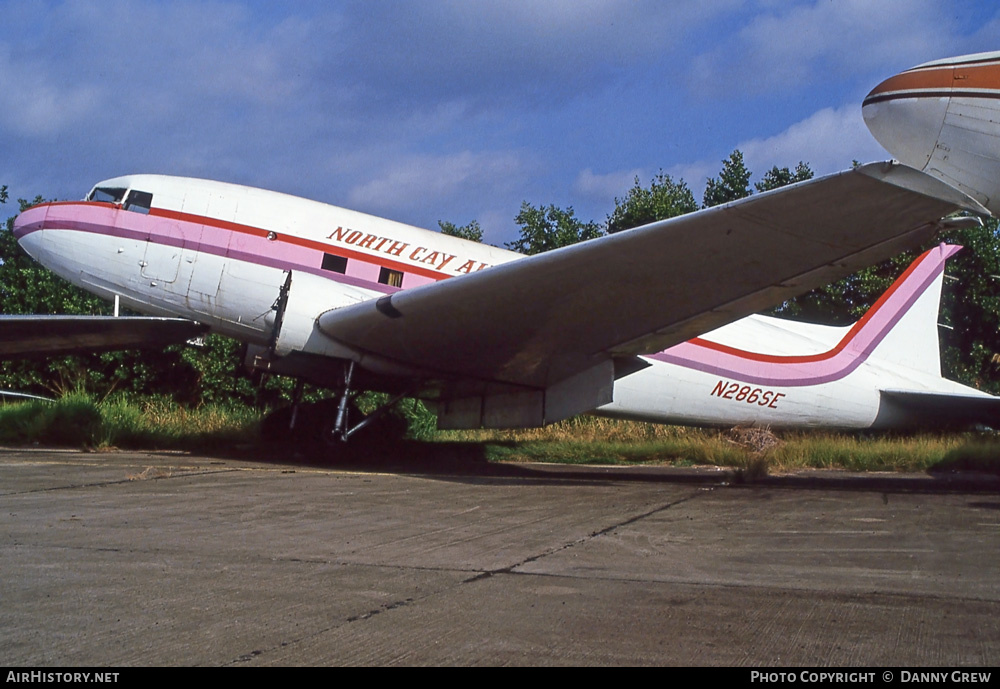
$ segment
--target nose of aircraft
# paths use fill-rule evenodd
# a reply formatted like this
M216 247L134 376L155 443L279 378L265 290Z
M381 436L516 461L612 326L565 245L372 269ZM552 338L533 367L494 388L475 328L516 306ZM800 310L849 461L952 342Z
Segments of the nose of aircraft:
M32 256L37 258L37 236L41 234L32 231L43 228L47 207L43 205L30 208L22 212L15 218L13 226L13 234L22 248Z
M931 159L945 120L950 99L950 82L943 91L940 84L934 89L927 73L912 70L887 79L873 89L864 100L862 112L867 126L877 141L899 161L911 167L923 170ZM941 82L942 74L934 73Z
M13 225L13 232L15 236L18 240L22 237L25 231L25 227L26 223L24 217L24 212L15 217Z

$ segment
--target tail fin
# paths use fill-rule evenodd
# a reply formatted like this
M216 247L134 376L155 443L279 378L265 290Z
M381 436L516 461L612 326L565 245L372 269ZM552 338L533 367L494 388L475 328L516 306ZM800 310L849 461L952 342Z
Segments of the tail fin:
M938 322L940 299L946 260L960 250L960 246L942 244L929 250L916 259L903 274L853 328L871 329L882 336L875 344L875 357L886 361L940 377L941 373Z
M747 351L701 338L696 338L650 357L663 361L745 382L776 386L807 386L838 380L850 374L877 351L880 359L941 377L937 325L937 318L945 261L962 247L943 244L926 252L916 259L864 316L852 326L836 345L825 351L804 355L769 354Z

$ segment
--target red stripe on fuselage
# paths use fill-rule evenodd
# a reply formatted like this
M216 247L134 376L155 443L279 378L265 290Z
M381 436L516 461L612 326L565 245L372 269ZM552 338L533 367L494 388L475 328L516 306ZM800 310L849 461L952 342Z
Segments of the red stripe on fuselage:
M1000 63L995 58L983 62L975 61L964 63L919 67L901 73L887 79L874 88L865 99L865 104L901 98L937 96L941 97L958 96L992 98L1000 96Z
M409 274L416 275L436 280L446 279L453 276L426 268L346 248L342 246L275 231L276 237L275 241L332 254ZM266 238L270 230L211 217L157 208L152 208L148 215L195 225L208 226L227 231L262 238ZM93 201L56 201L35 205L32 209L56 206L75 206L100 207L117 210L124 213L131 212L123 210L119 204Z
M274 240L342 256L346 258L359 260L394 270L439 280L452 277L439 272L370 254L285 233L274 232L278 236ZM150 215L201 225L208 225L225 230L264 238L272 231L256 227L209 217L163 209L151 208Z

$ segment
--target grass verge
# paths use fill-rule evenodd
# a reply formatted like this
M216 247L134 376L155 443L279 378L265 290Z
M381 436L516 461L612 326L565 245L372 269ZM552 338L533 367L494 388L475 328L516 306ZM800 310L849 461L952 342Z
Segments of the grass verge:
M747 481L771 473L813 468L833 468L854 471L977 471L1000 474L1000 436L994 433L922 434L903 436L863 436L846 434L801 432L774 434L758 429L707 430L582 416L539 429L458 431L433 431L424 414L413 413L410 436L430 448L453 442L480 445L486 458L493 461L623 465L646 464L685 466L707 465L735 469ZM261 412L244 407L205 406L190 410L164 399L134 400L122 396L98 403L83 393L72 393L54 402L32 401L0 405L0 444L39 444L90 448L169 449L196 451L223 451L258 443ZM419 421L418 433L412 428Z
M438 442L482 442L490 459L509 461L543 461L582 464L655 464L679 466L710 465L736 469L748 479L771 473L816 468L833 468L854 471L930 471L971 470L1000 474L1000 436L994 433L925 433L909 435L863 435L823 432L791 432L771 434L775 441L762 448L759 442L747 442L740 428L726 431L669 426L583 416L539 429L501 431L489 430L440 432L436 438Z
M116 447L134 449L220 450L257 441L260 413L254 410L236 407L228 408L208 405L192 410L161 399L139 401L121 397L98 403L84 393L71 393L54 402L35 401L4 404L0 409L0 444L39 444L104 449Z

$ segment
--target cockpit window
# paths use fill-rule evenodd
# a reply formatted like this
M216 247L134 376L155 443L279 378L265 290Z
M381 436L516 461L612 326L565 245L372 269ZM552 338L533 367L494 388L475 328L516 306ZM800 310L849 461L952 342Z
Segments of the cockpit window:
M101 187L96 187L91 191L86 200L111 203L120 203L126 192L125 188Z
M133 189L129 192L123 207L127 211L131 211L146 214L150 213L152 194L148 192L144 192Z

